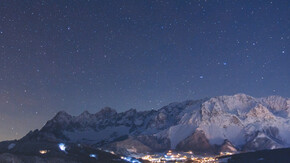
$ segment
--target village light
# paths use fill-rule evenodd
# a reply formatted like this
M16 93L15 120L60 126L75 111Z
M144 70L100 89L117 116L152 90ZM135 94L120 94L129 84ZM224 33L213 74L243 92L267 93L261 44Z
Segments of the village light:
M66 148L65 144L63 143L59 143L58 145L60 150L65 152Z
M45 154L49 151L47 150L40 150L39 153L41 154Z
M95 155L97 154L90 154L89 157L94 158L98 157Z

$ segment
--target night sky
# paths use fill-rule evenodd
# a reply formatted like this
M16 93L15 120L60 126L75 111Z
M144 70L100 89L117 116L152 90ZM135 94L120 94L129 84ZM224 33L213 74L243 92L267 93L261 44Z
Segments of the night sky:
M120 112L132 108L139 110L157 109L172 102L222 95L230 95L238 93L245 93L255 97L274 95L279 95L290 98L290 0L241 0L237 1L233 0L167 1L132 0L64 1L55 0L47 1L2 0L0 6L0 140L13 139L22 137L30 130L40 128L60 110L64 110L73 115L77 115L86 110L93 114L106 106L110 106Z

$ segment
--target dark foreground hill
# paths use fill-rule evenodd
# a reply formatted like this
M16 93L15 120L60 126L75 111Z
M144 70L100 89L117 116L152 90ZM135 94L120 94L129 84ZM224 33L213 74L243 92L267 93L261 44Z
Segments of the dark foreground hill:
M220 161L221 160L227 161L230 163L254 163L259 162L272 163L289 163L290 161L290 148L282 148L284 149L265 150L253 152L243 153L230 156L221 157Z

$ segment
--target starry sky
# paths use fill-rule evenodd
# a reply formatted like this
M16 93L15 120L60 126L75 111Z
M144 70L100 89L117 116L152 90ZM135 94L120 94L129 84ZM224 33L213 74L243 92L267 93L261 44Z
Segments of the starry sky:
M245 93L255 97L274 95L290 97L290 0L196 0L192 1L142 0L67 0L63 1L53 0L2 0L0 7L0 140L15 139L23 136L30 130L40 128L60 110L64 110L73 115L77 115L87 109L91 114L99 111L102 107L109 106L120 112L132 108L139 110L157 109L171 102L223 95L230 95L238 93Z

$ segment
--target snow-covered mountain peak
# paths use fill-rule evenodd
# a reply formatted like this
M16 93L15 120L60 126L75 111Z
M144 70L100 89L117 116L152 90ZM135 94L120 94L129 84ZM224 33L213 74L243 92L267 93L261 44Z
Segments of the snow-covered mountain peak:
M213 112L211 111L218 112L222 112L241 113L246 113L257 104L256 99L250 96L243 94L235 94L237 95L229 96L220 96L214 97L203 103L202 107L205 112Z
M71 115L64 111L59 111L55 116L53 119L55 121L66 121L66 122L71 120L73 117Z
M82 120L90 120L93 116L93 114L90 114L87 110L85 111L78 116L76 118L77 121Z
M247 117L254 118L253 120L256 121L258 119L270 120L268 121L275 119L275 117L266 107L261 104L258 104L257 106L252 109L247 113Z
M270 109L270 111L281 117L290 117L290 99L288 98L284 98L280 96L268 96L270 97L259 98L258 101L266 107Z
M79 116L83 116L87 117L93 115L86 110L79 115Z
M285 110L290 108L290 99L287 99L280 96L268 96L270 97L261 98L258 100L262 103L267 106L276 111Z

